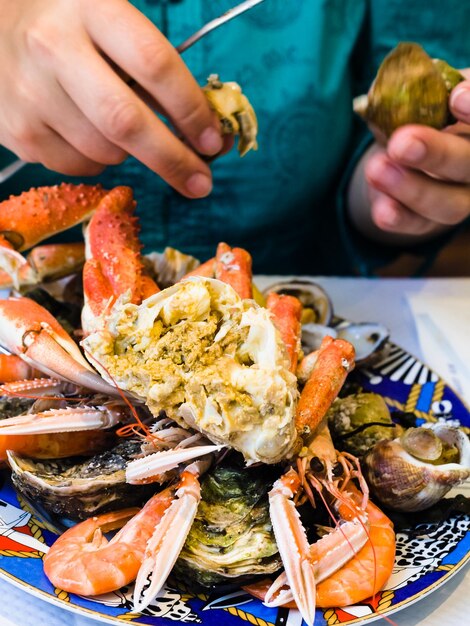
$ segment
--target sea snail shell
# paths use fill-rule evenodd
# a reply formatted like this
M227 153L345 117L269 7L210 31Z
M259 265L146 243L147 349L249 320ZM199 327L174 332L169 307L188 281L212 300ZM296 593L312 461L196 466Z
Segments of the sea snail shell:
M459 463L433 464L419 460L405 450L400 439L379 442L363 457L364 474L374 496L384 505L393 509L403 511L418 511L428 508L439 501L450 489L470 477L470 443L468 437L460 430L441 424L429 424L423 428L431 428L444 443L456 446L459 452Z

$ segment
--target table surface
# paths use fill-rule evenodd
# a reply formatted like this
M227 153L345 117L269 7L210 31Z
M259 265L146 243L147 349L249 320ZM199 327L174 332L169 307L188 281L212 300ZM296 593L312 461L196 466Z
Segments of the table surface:
M354 321L381 321L391 330L391 340L400 345L416 356L422 358L412 314L407 302L408 294L423 293L445 297L457 295L470 298L470 279L387 279L319 278L315 280L329 292L336 313ZM423 599L393 615L393 622L399 626L441 626L444 622L448 626L460 626L467 622L467 599L470 595L470 568L466 566L444 585ZM0 604L0 626L24 626L28 624L35 626L95 626L100 622L67 611L33 596L0 577L0 597L8 599ZM261 276L256 283L262 288L275 279ZM385 620L378 620L376 624L385 624Z

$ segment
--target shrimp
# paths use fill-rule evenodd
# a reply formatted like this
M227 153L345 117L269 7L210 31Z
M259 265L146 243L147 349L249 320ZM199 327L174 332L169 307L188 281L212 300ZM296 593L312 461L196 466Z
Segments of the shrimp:
M183 544L192 524L200 497L199 483L196 476L188 469L182 473L178 483L153 496L140 511L134 508L110 513L91 518L72 527L57 539L44 559L44 572L51 582L57 587L76 594L94 596L113 591L137 579L134 602L136 611L140 609L147 596L154 597L165 581L180 551L181 534ZM163 539L172 525L173 542L161 549ZM122 528L109 542L103 534L118 528Z
M351 524L356 514L347 503L340 505L339 510L344 525L308 547L308 558L315 566L315 580L316 606L320 608L329 608L337 606L347 606L361 602L381 590L392 573L395 555L395 535L392 522L376 505L369 500L363 512L365 520L357 526L353 534ZM297 608L292 592L288 587L287 577L283 573L274 586L268 578L242 588L270 606L283 606L289 608ZM346 496L359 505L363 495L350 483ZM332 574L328 572L330 563L338 559L337 568ZM361 525L364 532L359 531Z

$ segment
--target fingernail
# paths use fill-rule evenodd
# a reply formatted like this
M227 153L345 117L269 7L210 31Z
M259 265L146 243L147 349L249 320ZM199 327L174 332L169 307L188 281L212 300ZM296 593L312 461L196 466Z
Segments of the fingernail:
M220 134L217 130L212 127L207 127L202 133L199 138L199 149L205 154L214 155L221 151L223 146L223 142L222 138Z
M200 173L196 173L189 178L186 183L186 187L190 194L197 197L204 197L208 195L212 190L212 181L209 177L204 174Z
M420 140L413 137L402 139L397 146L394 146L394 151L398 158L414 163L423 160L426 155L427 149L426 145Z
M454 110L458 113L465 115L470 115L470 89L458 89L453 92L451 99L451 105Z
M402 171L388 163L381 162L379 163L375 163L370 173L370 177L373 181L382 186L391 188L400 184L402 180Z

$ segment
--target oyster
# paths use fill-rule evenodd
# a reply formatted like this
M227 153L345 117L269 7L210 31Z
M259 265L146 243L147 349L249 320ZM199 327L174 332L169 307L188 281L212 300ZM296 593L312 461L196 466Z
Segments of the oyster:
M137 440L125 440L110 450L85 460L76 458L46 461L37 461L8 452L8 459L12 472L12 481L18 492L26 497L29 501L39 503L47 512L71 519L83 519L109 511L130 506L141 505L153 492L155 487L151 485L130 485L125 482L125 471L128 460L140 453L141 442Z
M353 105L355 112L380 131L387 138L400 126L411 123L422 124L441 129L454 121L450 113L448 103L450 92L464 77L444 61L431 58L417 43L400 43L384 60L367 95L360 96L354 100Z
M249 470L219 466L203 478L201 489L202 497L195 520L173 572L175 576L193 584L207 587L224 582L239 583L256 575L266 575L276 572L282 565L278 551L270 519L267 493L272 482L265 476L266 470Z
M406 433L393 441L380 441L363 458L364 475L373 494L382 504L400 511L417 511L425 509L436 503L453 487L470 477L470 443L468 437L460 430L441 424L428 424L412 431L430 429L441 442L437 445L429 446L429 437L413 432L412 436Z
M359 393L341 398L337 398L327 413L328 422L333 440L337 449L346 451L356 456L361 456L370 450L378 441L394 439L397 435L396 427L391 418L389 410L382 396L374 393Z
M286 457L293 449L296 439L294 416L298 393L296 376L290 372L285 347L266 309L259 307L253 300L242 300L230 285L214 279L196 277L183 281L149 298L139 305L118 301L106 321L107 329L90 334L83 343L105 379L114 381L145 401L155 417L163 410L167 416L180 424L200 431L214 443L229 445L242 453L248 463L256 462L275 463Z

